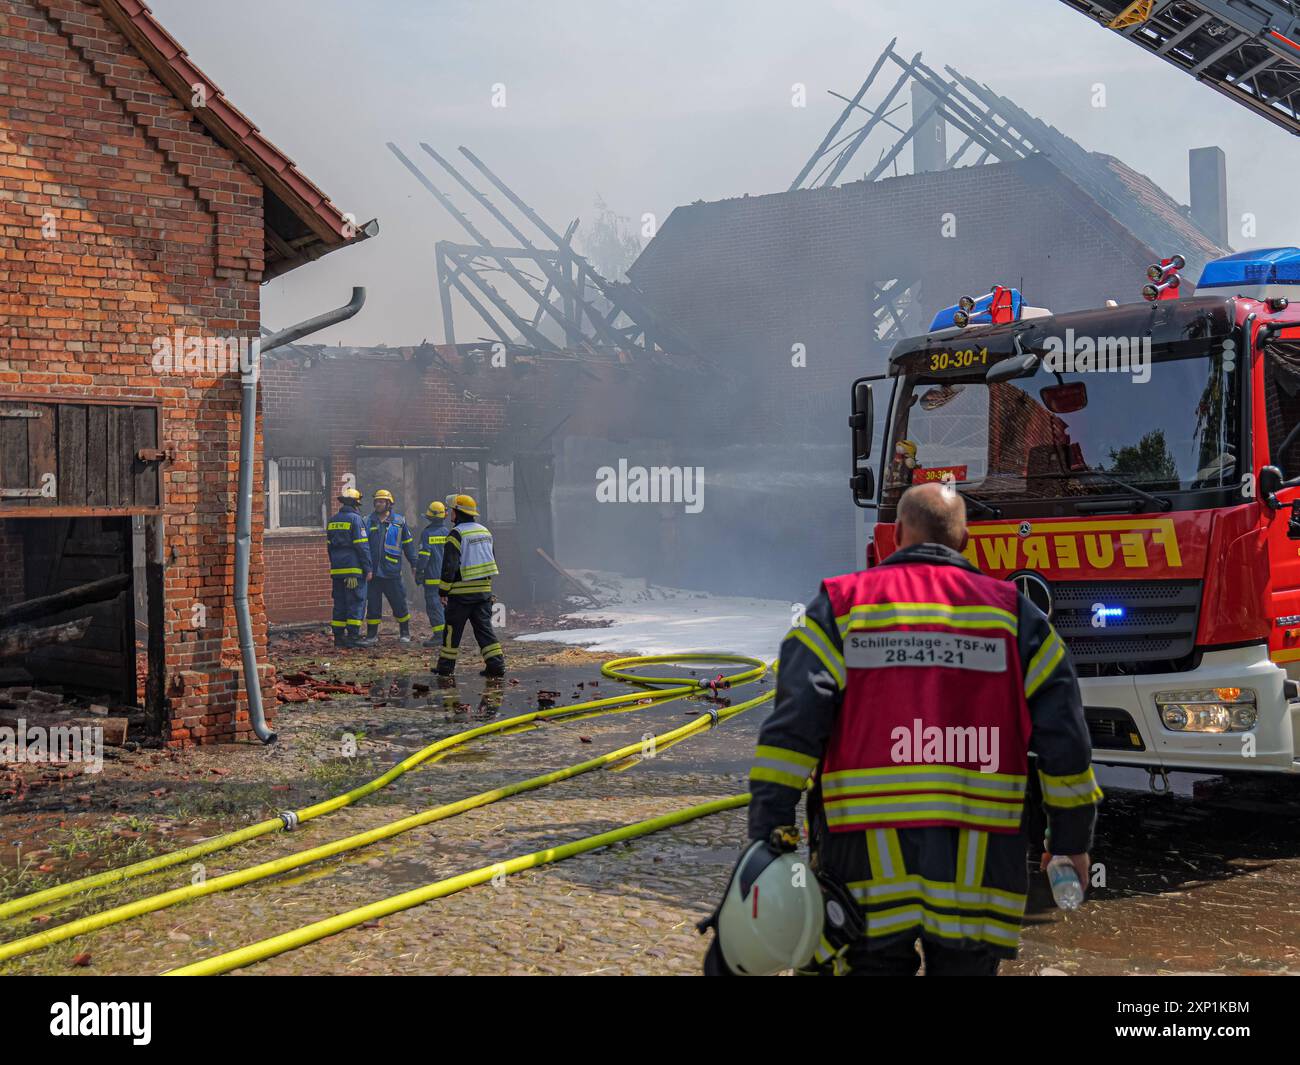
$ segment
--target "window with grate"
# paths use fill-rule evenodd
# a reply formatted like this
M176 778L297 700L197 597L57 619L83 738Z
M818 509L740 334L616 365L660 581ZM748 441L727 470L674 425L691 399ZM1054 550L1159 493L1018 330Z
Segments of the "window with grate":
M322 459L302 457L281 457L267 462L268 529L321 529L326 519L325 465Z

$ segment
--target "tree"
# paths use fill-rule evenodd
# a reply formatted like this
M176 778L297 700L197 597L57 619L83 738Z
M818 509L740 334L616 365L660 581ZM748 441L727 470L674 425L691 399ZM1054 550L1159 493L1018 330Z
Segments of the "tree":
M1172 481L1175 485L1180 481L1176 463L1168 448L1162 429L1156 429L1144 435L1136 444L1110 449L1111 468L1107 472L1125 479L1146 482L1157 482Z
M635 261L641 250L641 242L630 219L613 211L598 193L595 201L596 215L591 223L582 225L578 232L579 248L595 270L608 280L622 280L626 269Z

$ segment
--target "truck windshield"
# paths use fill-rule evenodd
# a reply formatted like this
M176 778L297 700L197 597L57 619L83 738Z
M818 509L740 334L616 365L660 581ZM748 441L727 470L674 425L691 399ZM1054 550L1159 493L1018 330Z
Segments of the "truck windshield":
M1239 482L1239 374L1218 341L1204 341L1191 351L1182 343L1176 356L1156 348L1151 357L1149 381L1128 373L1039 371L1030 377L989 385L983 381L983 366L969 372L910 375L900 381L883 487L883 503L893 506L907 486L929 480L952 480L977 500L1015 501L1123 493L1116 480L1152 493L1218 488Z

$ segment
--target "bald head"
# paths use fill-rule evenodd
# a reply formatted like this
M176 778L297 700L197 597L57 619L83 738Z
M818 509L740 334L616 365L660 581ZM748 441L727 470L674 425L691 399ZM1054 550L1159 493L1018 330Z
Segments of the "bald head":
M897 512L897 541L900 549L922 543L937 543L959 551L964 550L968 538L965 503L957 491L948 485L936 482L911 487L904 492L899 501Z

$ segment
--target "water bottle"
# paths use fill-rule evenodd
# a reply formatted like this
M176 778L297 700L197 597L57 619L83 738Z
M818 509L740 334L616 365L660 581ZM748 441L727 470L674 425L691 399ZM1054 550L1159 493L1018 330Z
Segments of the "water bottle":
M1068 911L1076 910L1082 903L1084 896L1084 890L1073 864L1068 856L1059 855L1053 857L1047 867L1046 872L1055 902L1060 909Z

